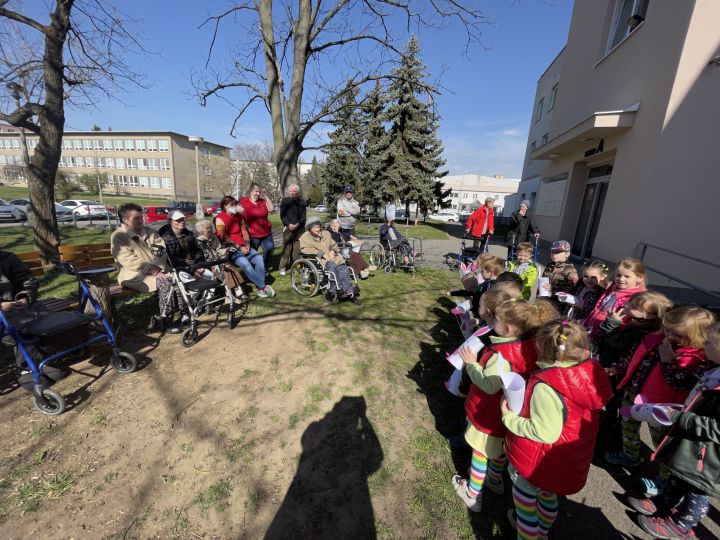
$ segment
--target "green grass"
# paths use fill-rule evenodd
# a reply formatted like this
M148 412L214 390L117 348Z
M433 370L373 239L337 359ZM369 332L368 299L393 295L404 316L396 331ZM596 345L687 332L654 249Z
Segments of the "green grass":
M57 474L52 480L31 480L23 484L20 488L17 495L17 499L24 511L37 511L45 500L60 498L72 488L76 481L73 475L69 473Z
M269 494L266 488L261 485L254 490L249 493L248 499L250 506L253 511L257 511L268 498Z
M247 442L244 435L236 439L231 440L224 451L225 455L231 463L241 462L244 463L248 462L252 455L252 451L256 445L255 441L251 440Z
M226 480L212 485L198 495L194 502L202 517L207 517L209 510L214 508L217 511L221 511L228 506L228 499L232 490L230 485Z
M60 225L59 229L62 245L80 245L85 244L109 242L111 231L105 227L88 227L78 228L68 225ZM36 250L33 241L33 232L30 225L24 226L1 227L0 231L2 238L2 249L18 253Z

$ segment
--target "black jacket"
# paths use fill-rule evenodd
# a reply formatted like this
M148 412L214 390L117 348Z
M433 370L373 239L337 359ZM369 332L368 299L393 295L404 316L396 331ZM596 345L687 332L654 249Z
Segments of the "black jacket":
M178 238L172 230L170 224L165 224L158 232L165 244L168 259L173 267L185 267L205 260L203 252L198 244L194 234L188 228L183 229L182 233Z
M527 214L523 216L516 211L511 215L510 224L507 235L507 241L511 243L513 233L515 236L516 243L529 241L529 234L539 234L540 230L534 220L533 216Z
M0 250L0 300L5 301L13 301L26 298L30 304L36 300L39 286L38 280L34 278L29 268L14 254L10 252Z
M302 197L293 198L291 197L286 197L282 199L280 206L280 217L283 225L287 226L293 224L298 224L301 231L304 228L306 219L306 208L308 204Z

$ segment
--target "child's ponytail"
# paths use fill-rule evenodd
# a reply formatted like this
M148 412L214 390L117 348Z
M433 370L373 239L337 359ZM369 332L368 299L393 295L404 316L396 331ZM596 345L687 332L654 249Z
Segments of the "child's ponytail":
M545 325L536 332L535 340L540 361L554 363L565 361L578 362L586 359L589 355L590 344L588 335L584 328L577 323L564 320L555 320Z
M548 322L558 317L558 313L554 307L549 301L542 299L538 300L535 304L531 304L523 300L514 299L498 306L496 313L496 318L507 324L511 325L519 330L521 339L531 339L535 331Z

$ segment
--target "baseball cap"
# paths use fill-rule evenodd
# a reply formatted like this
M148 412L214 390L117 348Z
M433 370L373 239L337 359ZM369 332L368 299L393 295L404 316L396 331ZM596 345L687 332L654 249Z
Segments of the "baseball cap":
M554 241L549 251L554 252L570 252L571 248L570 244L564 240Z
M169 215L169 219L176 221L185 218L185 214L178 210L173 210Z
M343 190L343 193L352 193L353 191L352 187L348 186L345 186Z

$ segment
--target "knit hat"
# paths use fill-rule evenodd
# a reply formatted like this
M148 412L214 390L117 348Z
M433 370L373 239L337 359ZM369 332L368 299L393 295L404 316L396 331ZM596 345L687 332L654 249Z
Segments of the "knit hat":
M528 200L522 200L520 204L520 205L524 205L529 209L531 205L530 201Z
M318 217L314 216L309 218L306 222L306 229L308 230L314 225L318 224L322 224L321 220Z
M564 240L554 241L549 251L554 252L570 252L571 248L570 244Z

